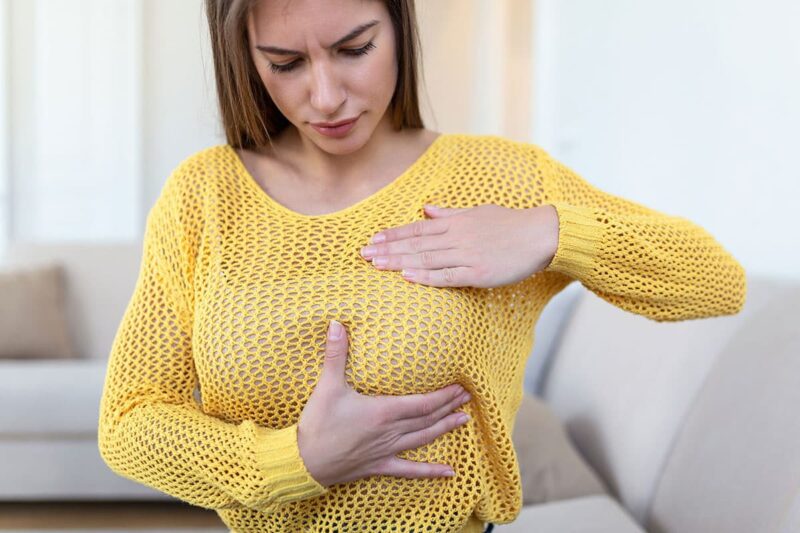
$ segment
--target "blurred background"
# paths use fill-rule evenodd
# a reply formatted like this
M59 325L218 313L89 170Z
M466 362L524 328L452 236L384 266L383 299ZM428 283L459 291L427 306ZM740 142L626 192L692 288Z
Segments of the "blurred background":
M800 18L800 4L791 0L765 0L756 7L747 0L723 0L640 2L633 0L431 0L418 2L424 57L423 115L429 127L444 132L490 133L539 144L599 188L693 220L713 233L749 270L794 277L800 272L800 250L794 206L800 190L800 167L794 163L800 138L800 42L793 32ZM183 158L204 147L224 142L217 115L207 31L200 0L0 0L0 70L4 79L0 103L0 256L10 240L115 241L140 237L143 220L168 174Z
M494 134L537 144L599 188L672 215L687 217L709 231L752 274L800 282L800 240L796 218L800 193L800 97L800 4L795 0L660 0L417 0L423 50L422 106L426 127L443 132ZM0 501L66 499L63 490L43 491L30 469L45 468L66 486L86 472L68 470L92 461L93 417L111 338L133 288L145 219L168 175L180 161L199 150L225 142L218 116L207 27L201 0L0 0L0 276L0 306L6 319L21 311L9 298L27 294L9 277L14 269L62 257L71 275L67 309L86 318L69 317L71 332L47 346L64 350L52 359L87 358L96 362L91 377L73 361L74 368L46 366L47 357L15 358L7 347L0 359L0 429L18 428L6 442L5 457L28 457L0 463ZM36 512L0 503L0 528L29 524ZM90 270L102 260L125 276L124 290ZM81 495L107 490L111 473L96 473L84 480ZM75 401L40 394L42 388L86 389ZM42 402L42 417L21 413L26 393ZM544 357L531 363L525 386L534 393ZM537 330L542 351L554 340L545 315ZM120 495L143 499L129 484L117 486ZM0 326L8 346L17 346L12 328ZM43 439L50 432L65 438L59 449ZM25 365L41 365L34 378L27 378ZM84 452L66 449L82 437ZM78 347L73 351L63 348L70 334ZM72 462L69 453L86 454Z

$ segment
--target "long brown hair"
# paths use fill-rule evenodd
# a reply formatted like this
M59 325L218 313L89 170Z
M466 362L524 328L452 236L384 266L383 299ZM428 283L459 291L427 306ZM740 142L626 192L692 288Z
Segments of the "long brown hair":
M249 48L247 26L247 19L251 9L259 0L205 0L205 10L209 26L220 114L228 144L233 147L247 149L266 145L273 137L291 124L274 104L256 70ZM383 0L389 13L395 30L398 72L398 79L390 105L393 126L396 131L405 128L424 128L419 110L418 91L418 61L421 61L419 35L416 18L414 0Z

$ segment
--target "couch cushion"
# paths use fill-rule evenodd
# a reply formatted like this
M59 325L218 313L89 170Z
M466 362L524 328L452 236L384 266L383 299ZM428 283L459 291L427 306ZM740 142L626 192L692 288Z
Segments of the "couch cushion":
M560 341L564 329L579 297L585 289L573 280L551 298L542 310L535 324L534 333L534 341L531 352L527 359L524 380L524 391L540 396L544 376Z
M67 359L76 357L76 351L66 317L64 275L62 266L55 261L50 264L23 268L5 269L0 272L0 359L30 359L34 358Z
M690 412L675 444L654 499L650 522L654 531L689 533L724 531L728 533L748 533L758 531L778 531L778 525L789 520L787 515L800 490L800 417L797 412L800 402L800 286L794 286L781 293L740 329L720 355Z
M0 436L0 501L71 500L163 500L177 502L181 501L174 497L128 478L123 477L110 469L100 455L96 439L62 439L55 441L48 439L3 440ZM103 528L90 531L123 533L120 529ZM75 529L65 528L59 531L77 533ZM31 533L30 529L14 530ZM4 533L10 531L3 528ZM204 529L202 533L210 533Z
M495 525L495 530L499 533L646 533L617 502L605 494L585 497L524 507L513 523Z
M675 322L658 322L617 308L586 289L570 319L542 387L542 396L564 423L572 441L607 484L613 496L617 497L639 522L644 522L656 483L675 435L717 356L745 320L785 287L783 283L776 280L748 277L748 292L744 308L738 314Z
M96 439L99 408L107 361L78 359L74 360L32 360L26 361L0 360L0 378L2 382L0 389L0 440L50 437L54 438L77 437Z
M79 357L107 360L113 340L125 310L132 296L140 267L142 247L141 240L125 243L60 243L11 241L7 255L8 264L12 267L27 267L56 262L63 265L65 274L67 319Z
M797 533L800 529L800 491L798 491L791 504L789 509L781 521L780 528L776 531L779 533Z
M512 438L519 463L522 484L523 506L596 494L605 494L607 490L591 468L574 448L562 426L561 422L544 402L529 394L524 394L515 422Z

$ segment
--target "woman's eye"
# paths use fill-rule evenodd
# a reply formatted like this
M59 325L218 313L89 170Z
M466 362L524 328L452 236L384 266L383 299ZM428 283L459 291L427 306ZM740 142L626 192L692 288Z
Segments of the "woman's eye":
M375 48L373 41L369 41L366 45L360 48L354 49L345 49L341 51L348 55L354 56L358 56L366 54L371 50Z
M296 61L283 65L270 63L270 67L273 72L287 72L294 69L295 65L296 65L297 61Z
M346 55L353 57L364 55L377 46L370 40L364 47L353 49L344 49L340 51ZM275 64L271 63L270 67L273 72L287 72L293 70L300 60L296 60L287 64Z

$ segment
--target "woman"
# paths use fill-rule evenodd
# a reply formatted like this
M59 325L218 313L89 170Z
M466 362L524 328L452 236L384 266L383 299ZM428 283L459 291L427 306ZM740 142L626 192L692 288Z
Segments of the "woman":
M417 36L413 0L206 0L218 90L227 143L195 153L175 168L148 216L139 280L112 347L101 406L98 444L104 460L115 472L193 504L214 510L233 531L447 531L480 532L514 520L521 508L521 484L511 436L535 322L547 301L575 279L614 305L660 322L737 313L745 300L745 276L741 265L698 225L597 190L537 146L488 135L440 134L424 128L417 106Z

